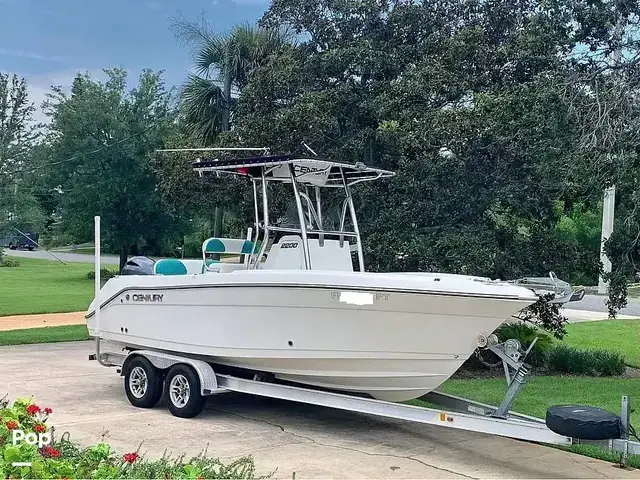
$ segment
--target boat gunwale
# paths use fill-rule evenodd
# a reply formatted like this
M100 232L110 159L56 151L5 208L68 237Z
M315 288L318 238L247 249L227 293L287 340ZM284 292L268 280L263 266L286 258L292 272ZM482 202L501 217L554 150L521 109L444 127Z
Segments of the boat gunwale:
M530 301L532 305L537 299L534 292L530 298L513 295L497 295L480 293L458 292L447 292L440 290L433 290L413 289L396 287L352 286L342 285L316 284L312 283L306 284L284 282L278 283L271 282L267 283L255 282L231 282L223 283L192 285L173 285L165 286L159 285L137 286L127 286L122 288L99 305L101 310L110 304L119 296L127 291L138 290L150 291L159 290L193 289L208 288L225 288L244 287L310 289L356 291L366 293L370 292L381 293L392 293L424 295L447 297L476 298L490 299L506 301L518 301L523 302ZM89 319L95 315L95 309L85 315L85 319Z

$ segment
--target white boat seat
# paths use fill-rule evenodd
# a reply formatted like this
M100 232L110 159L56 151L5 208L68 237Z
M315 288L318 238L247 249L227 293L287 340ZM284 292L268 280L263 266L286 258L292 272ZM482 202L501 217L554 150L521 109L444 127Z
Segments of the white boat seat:
M250 240L244 239L218 238L213 237L204 241L202 246L203 264L203 271L221 271L219 265L221 263L219 259L210 258L211 255L227 256L232 255L249 255L253 252L256 252L259 247Z

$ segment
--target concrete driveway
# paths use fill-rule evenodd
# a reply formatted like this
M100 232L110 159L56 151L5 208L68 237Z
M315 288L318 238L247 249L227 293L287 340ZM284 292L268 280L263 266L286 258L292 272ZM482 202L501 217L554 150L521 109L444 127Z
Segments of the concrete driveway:
M87 360L94 347L90 341L54 344L0 347L0 397L7 392L11 398L33 395L39 405L53 407L54 413L51 420L59 434L69 430L73 439L87 445L97 442L103 437L122 453L133 451L141 444L148 457L160 457L165 451L195 455L208 446L209 455L229 460L248 455L254 456L259 475L275 471L275 478L326 478L384 478L388 479L439 478L640 478L640 472L622 470L608 463L551 448L503 438L379 418L325 408L235 394L220 395L209 399L205 411L195 419L180 419L172 416L163 405L151 410L136 409L129 404L124 394L121 377L113 370Z

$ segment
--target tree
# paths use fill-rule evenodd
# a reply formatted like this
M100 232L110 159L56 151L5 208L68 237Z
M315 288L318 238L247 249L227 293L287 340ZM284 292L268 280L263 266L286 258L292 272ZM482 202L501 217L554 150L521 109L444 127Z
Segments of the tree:
M151 167L150 159L172 129L175 116L171 92L165 91L160 72L145 70L140 74L137 87L127 91L126 73L118 69L105 70L108 79L104 82L93 80L87 75L77 74L69 94L56 87L49 98L46 111L52 120L48 131L49 159L42 166L47 168L48 185L61 185L60 208L64 229L79 238L91 239L94 215L101 215L105 247L119 252L121 269L130 252L136 253L139 248L158 252L171 227L173 220L158 191L157 180Z
M190 75L183 89L181 97L181 109L187 133L197 142L204 146L212 146L220 134L230 130L237 96L247 83L252 72L268 61L269 57L284 49L290 36L279 29L267 29L246 24L234 27L229 34L215 35L205 21L200 24L179 19L175 19L172 24L172 29L178 40L192 47L194 52L196 74ZM219 203L215 209L214 236L218 237L222 234L223 208Z
M44 225L44 216L35 197L32 192L32 171L30 167L32 163L30 155L35 137L31 123L34 106L29 102L26 79L0 72L0 234L14 228L38 230Z
M610 316L615 316L616 311L626 305L627 284L639 270L637 263L640 257L640 191L636 175L639 167L638 146L640 139L640 125L638 121L640 110L638 82L640 71L640 6L635 2L578 2L572 4L577 25L576 40L586 46L573 56L574 66L569 72L563 85L563 93L580 129L579 142L580 154L584 160L577 167L588 181L586 186L600 198L604 189L613 185L616 189L616 209L614 232L605 244L605 250L612 263L612 272L603 276L610 282L608 305ZM600 217L603 208L594 209Z
M266 28L290 28L307 40L279 54L253 73L238 102L235 135L243 140L269 146L284 153L298 153L303 140L322 156L352 163L359 161L397 171L392 181L360 186L356 193L369 268L376 270L435 270L505 278L547 274L551 269L571 281L576 271L597 274L598 260L588 245L580 248L557 228L564 212L579 204L594 205L593 194L600 196L601 186L594 187L593 166L603 165L584 154L581 117L586 107L566 96L566 85L584 66L575 56L586 44L605 43L614 34L609 15L599 15L592 2L566 1L478 2L474 0L452 0L436 2L274 0L260 23Z

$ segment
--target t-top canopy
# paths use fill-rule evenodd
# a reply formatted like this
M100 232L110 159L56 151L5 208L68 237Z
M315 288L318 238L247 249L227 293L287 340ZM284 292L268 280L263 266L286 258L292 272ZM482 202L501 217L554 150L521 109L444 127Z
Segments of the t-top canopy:
M205 172L213 172L226 173L257 178L262 178L263 170L266 180L285 182L291 182L289 165L293 166L296 181L301 183L319 186L336 187L343 186L343 172L349 186L360 182L395 176L395 172L369 167L361 163L349 164L324 160L304 158L296 158L289 156L257 156L248 158L224 160L212 159L200 159L193 163L193 168L201 174Z

